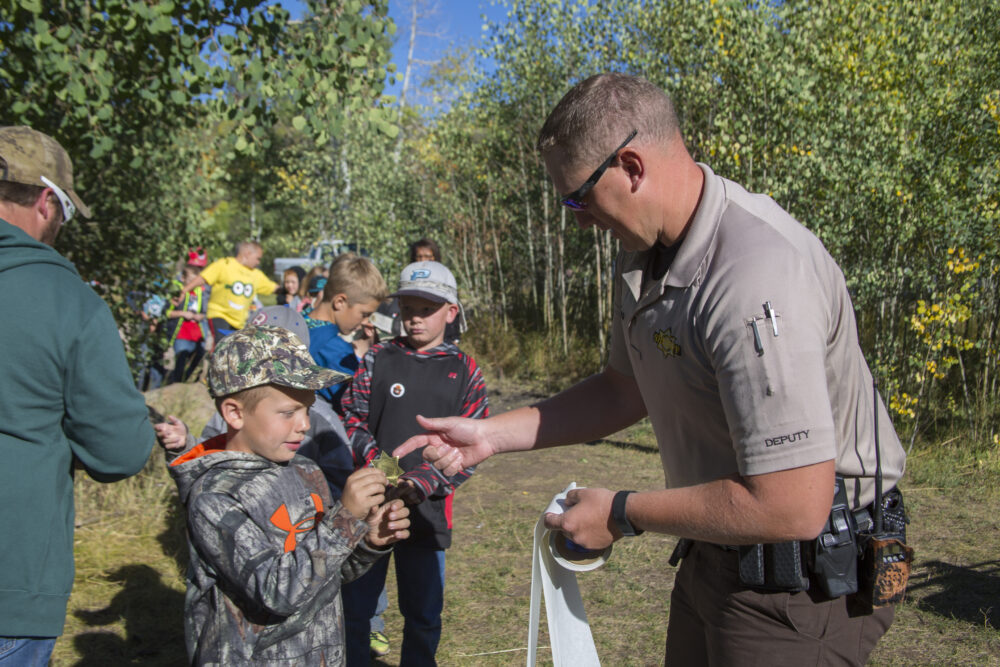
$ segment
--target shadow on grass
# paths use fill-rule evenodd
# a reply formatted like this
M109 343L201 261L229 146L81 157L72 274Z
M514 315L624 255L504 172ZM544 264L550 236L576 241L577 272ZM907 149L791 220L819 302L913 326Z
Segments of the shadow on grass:
M177 665L187 663L183 632L183 594L170 588L161 581L161 575L152 567L142 564L131 564L122 567L108 575L108 581L120 584L120 589L105 609L76 611L75 616L91 627L107 626L123 620L125 629L124 639L109 631L84 632L74 637L74 645L81 657L76 666L99 666L136 664L151 665Z
M656 447L632 442L606 439L602 439L600 440L592 441L585 443L589 445L608 444L617 448L622 449L630 450L643 453L658 453L659 449Z
M945 617L958 619L978 626L987 625L993 628L1000 626L996 621L1000 614L1000 559L963 566L934 560L924 565L931 574L926 580L908 586L908 592L917 592L925 588L942 589L919 598L918 607Z

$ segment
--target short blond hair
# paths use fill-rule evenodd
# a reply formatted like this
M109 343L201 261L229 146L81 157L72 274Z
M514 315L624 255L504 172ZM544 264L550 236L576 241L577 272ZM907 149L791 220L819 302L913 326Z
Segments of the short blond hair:
M223 401L230 398L235 400L240 403L243 408L248 414L252 414L260 402L269 394L268 389L272 385L266 384L256 386L241 390L229 395L219 397L215 399L216 408L221 412L221 406Z
M346 294L349 304L364 303L375 301L382 302L388 295L387 284L378 269L371 260L351 253L346 253L337 257L330 266L328 279L323 293L323 302L331 302L337 294Z
M263 247L257 240L248 240L240 241L234 244L234 256L238 256L245 251L251 249L263 251Z
M556 148L561 149L570 165L584 164L596 166L633 131L637 130L636 144L647 143L669 144L679 134L679 123L672 101L662 89L644 78L622 73L606 73L593 76L579 83L569 90L550 113L539 133L536 147L543 155Z

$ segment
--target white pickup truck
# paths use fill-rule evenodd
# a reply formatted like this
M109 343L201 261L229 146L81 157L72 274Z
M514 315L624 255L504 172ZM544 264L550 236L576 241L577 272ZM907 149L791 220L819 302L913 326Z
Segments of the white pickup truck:
M285 270L295 266L300 266L307 272L314 266L325 263L330 263L334 257L348 250L347 244L343 240L335 239L326 241L321 241L312 245L307 255L302 257L295 257L275 258L274 263L274 274L280 283Z

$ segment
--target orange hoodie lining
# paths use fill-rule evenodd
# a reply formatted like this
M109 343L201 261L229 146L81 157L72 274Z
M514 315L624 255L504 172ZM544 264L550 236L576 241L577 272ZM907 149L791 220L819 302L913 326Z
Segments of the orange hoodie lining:
M196 446L170 463L170 467L177 466L195 459L201 456L226 450L226 433L222 433Z

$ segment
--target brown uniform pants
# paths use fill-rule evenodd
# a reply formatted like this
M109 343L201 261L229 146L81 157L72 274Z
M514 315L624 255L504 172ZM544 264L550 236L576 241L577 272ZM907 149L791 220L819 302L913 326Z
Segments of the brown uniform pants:
M864 665L870 652L892 623L895 611L891 606L866 615L852 613L849 597L830 599L815 589L796 593L754 591L741 586L738 577L738 552L696 541L679 568L671 598L666 647L666 665L671 666L695 667L703 665L716 667L732 665L742 667L763 666Z

